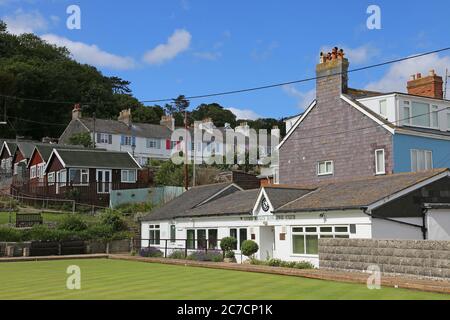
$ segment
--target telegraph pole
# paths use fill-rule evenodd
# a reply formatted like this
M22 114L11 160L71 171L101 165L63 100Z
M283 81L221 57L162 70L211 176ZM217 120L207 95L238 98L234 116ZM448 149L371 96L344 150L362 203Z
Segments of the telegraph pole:
M449 77L450 77L448 73L448 69L447 67L445 77L444 92L444 99L446 99L447 93L447 86Z

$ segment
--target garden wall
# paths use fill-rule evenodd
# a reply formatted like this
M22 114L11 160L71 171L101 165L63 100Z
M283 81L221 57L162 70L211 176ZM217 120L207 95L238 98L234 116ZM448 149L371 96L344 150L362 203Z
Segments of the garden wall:
M382 273L391 274L401 274L441 278L450 278L450 241L431 241L409 240L382 240L360 239L320 239L319 244L319 263L321 269L334 269L352 271L365 271L369 266L376 265L380 268Z

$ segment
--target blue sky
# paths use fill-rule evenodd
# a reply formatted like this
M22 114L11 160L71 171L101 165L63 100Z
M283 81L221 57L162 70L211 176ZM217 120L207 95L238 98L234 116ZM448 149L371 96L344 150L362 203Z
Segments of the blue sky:
M331 1L258 1L254 0L238 1L177 0L169 1L130 0L126 1L86 0L82 1L50 0L0 0L0 17L9 24L10 33L34 32L52 43L68 46L76 60L96 65L105 75L116 75L132 82L133 93L140 101L175 97L181 94L194 95L231 90L299 79L313 76L320 50L337 45L345 49L352 68L450 46L447 34L450 29L450 2L446 0L416 1L365 1L361 0ZM301 112L314 97L314 82L236 95L195 100L190 103L194 107L201 103L217 102L244 117L255 117L259 116L281 118ZM446 67L450 68L450 52L350 75L350 86L389 91L404 91L409 75L418 72L426 73L432 68L442 75ZM81 10L81 30L70 30L65 26L68 15L65 11L69 5L78 5ZM367 9L373 3L381 8L381 30L369 30L366 25Z

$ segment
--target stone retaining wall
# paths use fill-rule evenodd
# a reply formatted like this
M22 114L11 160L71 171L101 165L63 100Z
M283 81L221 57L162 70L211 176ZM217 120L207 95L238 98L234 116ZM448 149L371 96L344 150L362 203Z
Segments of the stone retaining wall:
M450 279L450 241L426 241L404 240L382 240L360 239L320 239L319 244L319 263L321 269L332 269L352 271L360 271L367 270L368 266L376 265L380 268L381 272L387 274L401 274L439 278L445 278Z

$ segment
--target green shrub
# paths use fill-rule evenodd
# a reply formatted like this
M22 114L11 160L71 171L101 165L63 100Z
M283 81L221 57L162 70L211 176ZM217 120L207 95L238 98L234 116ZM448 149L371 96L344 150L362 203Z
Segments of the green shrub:
M315 269L315 266L309 262L304 261L300 262L293 262L283 261L279 259L270 259L266 261L259 260L254 258L250 258L249 260L251 265L264 265L274 267L294 268L299 269Z
M25 232L27 240L38 241L56 241L77 240L81 238L76 232L66 231L68 230L51 229L43 224L38 226L34 226L32 229Z
M259 248L258 244L255 242L251 240L247 240L243 242L241 246L241 250L242 254L248 257L252 256L256 253L258 252Z
M299 269L315 269L315 266L309 262L303 261L305 262L297 262L294 267L294 268Z
M114 231L112 227L109 225L102 224L98 224L90 227L81 233L84 240L97 240L108 241L112 239L114 235Z
M0 241L5 242L19 242L23 241L23 233L19 230L13 228L7 227L0 227Z
M233 237L225 237L227 238L223 238L220 242L220 246L223 251L226 252L232 251L237 245L237 239L236 239Z
M225 254L225 258L229 259L233 259L235 258L235 254L234 251L227 251Z
M113 232L117 232L129 230L126 222L121 215L117 212L111 210L107 210L106 212L102 214L101 219L102 224L110 226L112 228Z
M267 265L274 267L280 267L283 262L282 260L278 259L271 259L267 261Z
M77 232L86 230L88 227L87 225L80 216L74 215L65 215L61 222L59 223L58 228L58 229L62 230L71 231L75 231Z
M182 260L186 258L185 256L185 252L180 250L176 250L178 251L174 251L167 257L170 259L175 259Z

